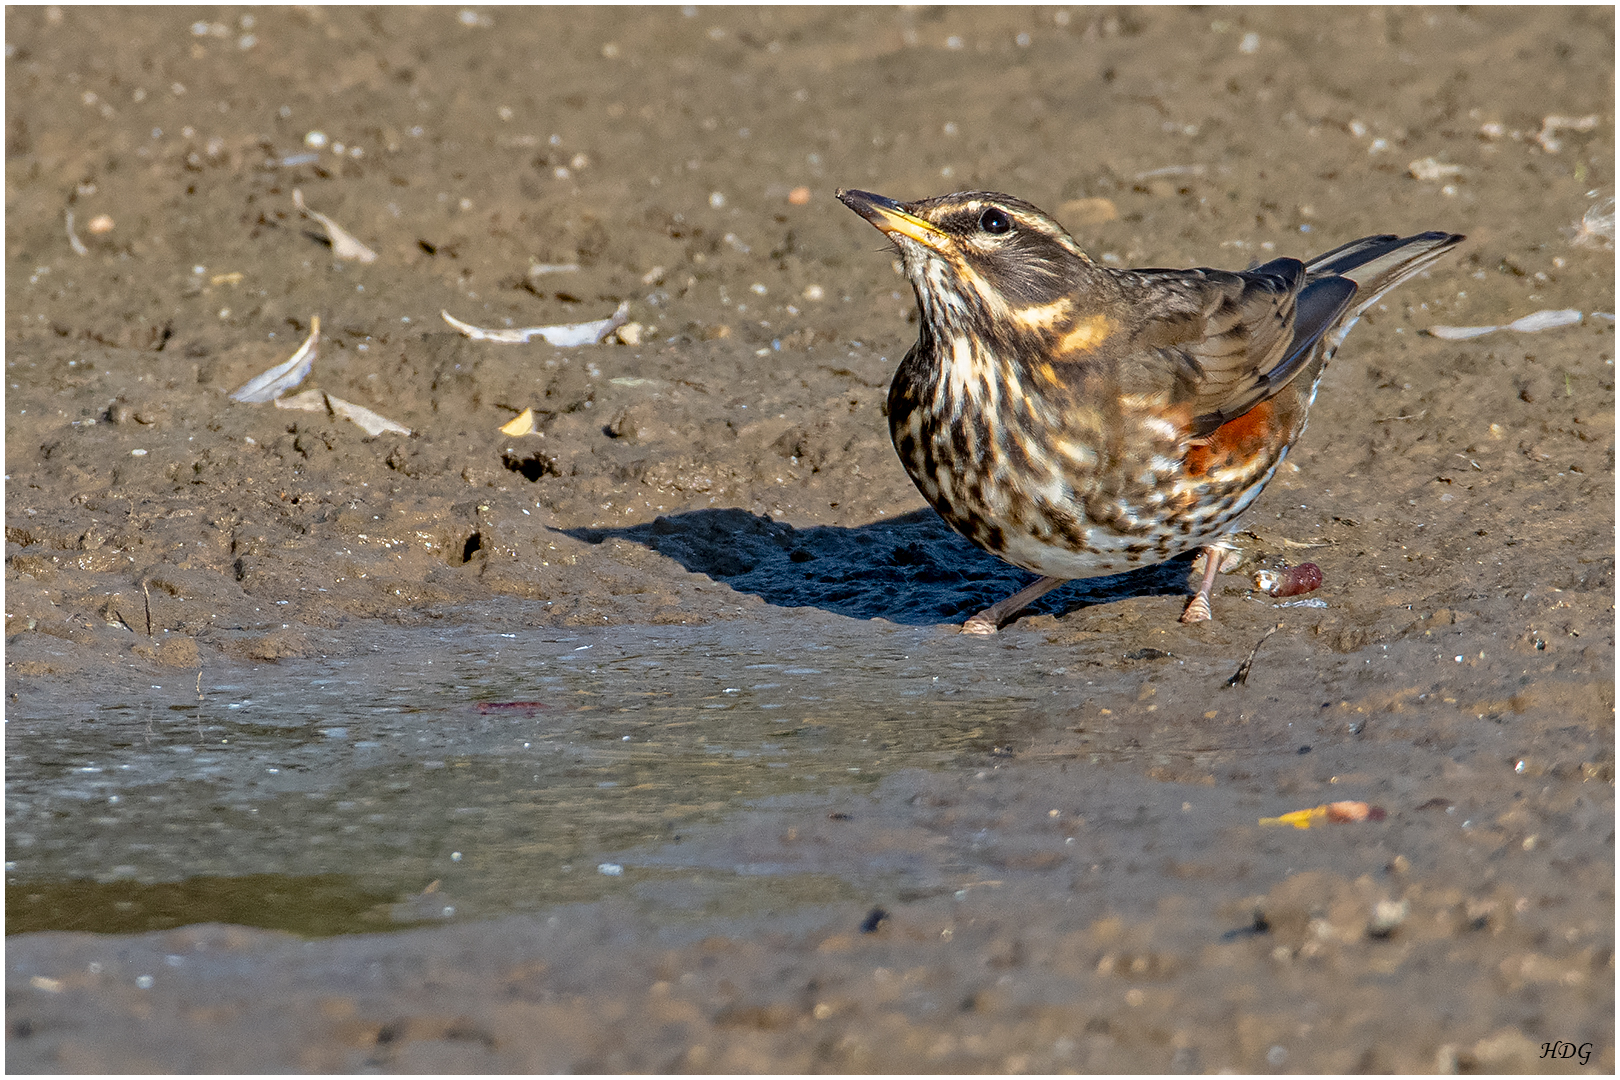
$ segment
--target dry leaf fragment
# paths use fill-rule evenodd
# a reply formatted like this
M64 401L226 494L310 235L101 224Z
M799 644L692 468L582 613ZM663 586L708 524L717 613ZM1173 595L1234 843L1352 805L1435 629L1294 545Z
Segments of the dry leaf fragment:
M1427 333L1431 336L1445 340L1465 340L1488 335L1503 328L1500 326L1478 326L1468 327L1434 326L1427 329Z
M1206 171L1206 165L1200 164L1166 166L1137 173L1134 178L1137 182L1162 177L1189 176L1202 176Z
M1583 320L1583 313L1575 309L1543 309L1501 326L1479 326L1469 327L1433 326L1425 331L1431 336L1445 340L1464 340L1483 336L1501 330L1512 330L1520 332L1536 332L1578 324Z
M364 407L343 400L318 389L311 389L292 397L275 399L274 404L277 408L303 411L324 412L338 418L346 419L358 425L370 436L374 437L385 432L410 435L411 430Z
M1586 132L1594 129L1599 121L1598 115L1595 114L1577 118L1554 115L1544 117L1542 129L1533 138L1547 154L1556 154L1562 147L1562 142L1554 137L1560 131Z
M86 256L90 253L88 247L80 240L75 231L75 217L74 212L70 209L65 212L66 232L72 249L78 256Z
M362 406L348 402L330 395L326 395L327 405L333 415L350 421L361 427L368 436L374 437L387 432L408 436L412 433L410 429Z
M532 434L538 434L539 430L533 408L525 408L518 416L499 428L502 433L509 436L516 437Z
M628 300L620 303L614 314L605 319L588 322L539 327L496 329L485 329L458 320L445 311L440 312L447 323L471 339L505 343L526 343L535 337L541 337L555 347L570 347L598 343L628 320Z
M324 214L309 209L305 203L300 189L294 188L293 193L293 200L300 213L314 220L325 228L335 258L356 260L368 264L375 261L378 257L376 253Z
M1581 220L1573 227L1570 244L1577 246L1613 249L1616 233L1615 198L1611 196L1596 203L1586 211Z
M1423 159L1413 161L1409 165L1409 174L1414 178L1421 181L1436 181L1462 174L1463 170L1460 165L1441 163L1431 156Z
M1571 309L1554 310L1543 309L1507 324L1506 329L1524 332L1534 332L1577 324L1582 321L1582 311Z
M301 411L322 412L328 412L325 393L318 389L311 389L289 397L280 397L273 400L275 408Z
M247 403L265 403L271 401L300 384L309 373L316 358L320 332L318 315L311 318L311 333L291 358L254 378L230 395L231 400Z

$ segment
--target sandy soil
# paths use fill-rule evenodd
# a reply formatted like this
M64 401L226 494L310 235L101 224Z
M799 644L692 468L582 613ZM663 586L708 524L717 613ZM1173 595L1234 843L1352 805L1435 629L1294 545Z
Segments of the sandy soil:
M446 926L309 941L269 929L215 924L123 935L74 933L14 914L64 873L14 840L45 828L16 797L41 757L8 731L7 1055L12 1070L432 1069L725 1070L1613 1070L1614 269L1612 248L1574 227L1614 187L1613 10L554 9L18 9L6 12L6 687L8 708L47 735L83 703L283 668L368 653L383 634L431 627L604 634L653 626L680 642L813 639L852 659L900 640L947 685L987 676L1041 688L1045 703L932 768L896 767L856 795L827 786L745 805L690 832L681 858L813 869L845 890L669 924L650 906L611 898ZM1327 374L1308 433L1249 517L1251 559L1321 564L1325 607L1277 609L1239 574L1223 578L1213 626L1180 627L1187 566L1059 592L993 640L952 637L949 625L1028 580L952 537L925 508L887 445L883 388L911 339L911 296L871 228L832 200L837 185L909 198L972 187L1005 190L1052 210L1098 257L1128 265L1232 265L1323 250L1366 233L1452 229L1468 244L1367 315ZM295 350L318 315L323 335L310 385L412 429L373 438L341 417L230 402L226 394ZM581 349L472 342L438 313L497 328L599 319L627 300L637 330ZM1261 828L1257 819L1341 798L1377 803L1385 820L1305 831ZM1580 325L1450 342L1420 333L1433 325L1499 325L1541 309L1581 309ZM375 263L337 262L293 190L377 250ZM903 855L927 886L866 892L862 868ZM849 692L836 731L868 726L872 688ZM1246 687L1222 685L1269 628ZM1553 1041L1586 1048L1587 1060L1542 1057ZM537 434L498 430L530 408Z

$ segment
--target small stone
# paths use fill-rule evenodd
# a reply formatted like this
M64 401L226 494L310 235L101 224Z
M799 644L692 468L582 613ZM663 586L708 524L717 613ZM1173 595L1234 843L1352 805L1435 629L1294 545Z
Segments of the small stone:
M1377 938L1388 938L1406 920L1410 911L1409 901L1380 900L1376 905L1368 929L1368 935Z
M1117 220L1119 215L1116 205L1108 198L1097 197L1068 200L1059 206L1059 213L1068 223L1078 226L1094 225Z

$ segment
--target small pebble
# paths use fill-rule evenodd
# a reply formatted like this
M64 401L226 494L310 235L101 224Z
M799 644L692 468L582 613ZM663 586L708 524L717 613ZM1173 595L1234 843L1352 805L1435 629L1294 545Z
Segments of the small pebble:
M1409 901L1399 901L1381 900L1376 904L1368 929L1369 935L1376 938L1388 938L1407 919L1410 909Z
M794 188L788 195L788 200L791 205L805 205L809 203L812 197L810 189L805 186L800 186Z

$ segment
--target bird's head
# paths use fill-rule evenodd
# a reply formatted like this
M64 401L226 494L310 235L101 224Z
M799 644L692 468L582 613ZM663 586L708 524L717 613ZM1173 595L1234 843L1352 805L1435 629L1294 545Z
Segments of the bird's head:
M959 192L904 204L866 191L840 189L837 198L884 233L898 249L906 274L914 286L923 317L936 327L961 327L970 322L999 326L1027 323L1031 329L1064 321L1069 313L1066 306L1095 267L1062 226L1034 205L1004 194L989 192Z

